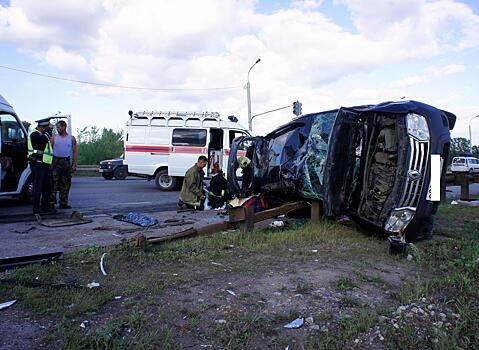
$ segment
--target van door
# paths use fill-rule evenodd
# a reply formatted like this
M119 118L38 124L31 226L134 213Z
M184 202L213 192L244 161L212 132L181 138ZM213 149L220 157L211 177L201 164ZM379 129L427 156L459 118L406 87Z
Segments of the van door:
M12 192L16 191L22 174L28 165L27 154L27 137L20 123L14 115L4 114L0 116L0 192Z
M210 140L208 146L208 158L209 162L207 171L207 175L210 176L218 172L223 169L223 164L226 164L223 159L224 139L224 131L221 129L210 128Z
M174 128L172 134L171 145L172 145L168 163L168 175L173 176L179 176L183 177L188 169L197 162L199 156L201 155L208 156L207 139L208 129L196 128L186 128L180 127L178 128Z
M223 154L224 159L223 161L225 165L228 164L229 154L230 156L231 150L231 146L233 142L234 139L240 137L249 136L246 132L239 130L232 129L228 130L228 138L225 142L225 148ZM246 154L245 149L239 148L241 149L238 149L236 157L243 156L247 155ZM238 169L238 174L236 175L240 176L240 172Z

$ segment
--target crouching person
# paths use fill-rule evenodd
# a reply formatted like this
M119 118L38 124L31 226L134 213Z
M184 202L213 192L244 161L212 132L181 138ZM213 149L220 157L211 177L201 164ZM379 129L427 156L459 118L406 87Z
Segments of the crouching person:
M204 177L204 169L208 162L207 158L204 156L199 156L197 163L192 166L186 173L183 181L182 188L180 193L178 205L181 209L186 208L198 210L204 210L204 202L206 197L203 189Z
M227 199L227 181L223 173L220 169L219 173L215 174L212 178L210 182L209 191L209 199L208 204L213 208L219 208L223 207Z

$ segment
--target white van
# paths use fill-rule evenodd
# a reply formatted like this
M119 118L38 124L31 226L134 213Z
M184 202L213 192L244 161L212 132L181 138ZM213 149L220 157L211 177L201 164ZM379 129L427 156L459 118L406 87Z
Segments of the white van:
M451 164L451 170L453 173L456 172L461 172L478 173L479 171L479 159L474 157L466 157L462 156L464 157L454 157Z
M26 201L30 200L32 192L32 180L30 168L28 162L28 130L18 117L10 104L0 95L0 196L12 196L19 197Z
M186 172L197 160L200 155L206 156L210 160L206 172L207 177L219 170L227 169L230 146L234 138L250 135L248 129L237 123L237 119L233 116L228 117L228 121L221 119L219 114L215 112L188 112L146 111L134 113L130 111L130 118L127 123L124 145L124 164L128 166L128 173L133 175L146 177L150 180L154 178L156 186L159 190L171 191L180 183Z

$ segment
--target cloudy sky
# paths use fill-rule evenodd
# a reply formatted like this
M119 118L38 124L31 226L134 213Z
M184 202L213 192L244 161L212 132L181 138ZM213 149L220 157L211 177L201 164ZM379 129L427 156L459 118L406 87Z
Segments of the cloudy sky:
M453 136L467 136L469 119L479 113L479 0L306 0L302 1L206 0L48 0L0 0L0 65L47 75L91 82L166 90L140 90L87 85L40 77L0 68L0 92L15 108L22 119L30 121L59 111L73 115L74 129L92 125L121 129L125 124L128 110L218 111L222 116L235 115L247 126L246 80L249 67L260 57L250 76L253 114L288 105L297 99L303 103L303 113L359 104L370 104L403 98L418 100L455 113L459 117ZM261 135L292 118L292 108L254 119L254 131ZM479 117L472 123L474 144L479 144Z

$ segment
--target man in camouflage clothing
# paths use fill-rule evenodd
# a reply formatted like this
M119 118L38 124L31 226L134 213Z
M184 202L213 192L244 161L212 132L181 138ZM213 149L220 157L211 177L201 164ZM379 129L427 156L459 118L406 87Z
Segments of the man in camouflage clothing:
M71 185L71 180L72 174L76 171L78 155L76 139L67 133L66 128L67 126L65 121L61 120L57 122L56 127L58 134L52 138L53 154L53 162L52 166L54 187L53 198L56 203L56 193L59 191L60 209L70 209L71 207L68 201L69 192Z

